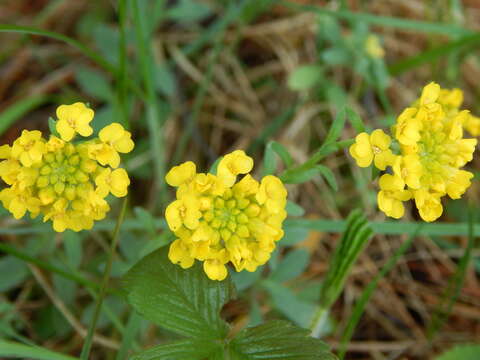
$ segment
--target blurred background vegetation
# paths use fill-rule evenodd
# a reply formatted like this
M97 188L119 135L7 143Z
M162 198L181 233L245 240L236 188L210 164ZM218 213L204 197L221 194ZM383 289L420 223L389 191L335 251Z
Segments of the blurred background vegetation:
M161 215L172 194L162 179L166 170L182 161L192 160L205 170L221 155L235 149L245 149L256 161L255 171L261 175L265 149L272 139L284 146L297 164L307 161L323 142L336 114L347 106L361 117L367 129L390 126L401 110L415 99L424 85L433 80L444 86L464 89L466 108L480 115L479 86L480 2L473 0L369 0L318 1L310 0L175 0L90 1L86 0L1 0L0 5L0 143L11 143L23 129L38 129L48 133L48 120L60 103L87 102L97 112L93 123L95 130L115 121L132 130L137 147L124 163L132 178L127 219L122 229L117 259L113 263L112 291L108 294L95 339L94 359L114 359L125 335L133 335L131 351L139 350L168 339L170 335L135 317L118 292L121 277L140 257L173 240ZM238 299L225 306L224 315L236 329L259 322L263 318L284 317L304 326L304 313L310 315L345 217L359 206L374 224L375 236L361 256L323 331L323 338L336 350L356 300L395 251L405 241L418 219L415 211L406 211L407 226L394 226L376 209L376 186L370 173L358 168L344 149L321 160L331 172L323 170L308 183L289 186L289 214L283 238L270 263L254 273L233 274L239 291ZM430 225L375 290L348 347L347 359L429 359L455 344L480 340L480 248L473 249L473 263L454 280L464 288L445 292L467 245L467 201L473 202L473 212L477 212L480 189L476 180L462 200L450 201L441 220L451 226ZM56 234L39 219L14 221L2 207L0 211L0 337L45 346L60 352L78 354L90 320L108 248L108 236L120 204L113 203L110 219L101 222L90 232ZM446 324L431 332L432 318L439 314L438 304L453 299ZM340 139L352 139L357 132L348 121ZM478 158L468 166L478 176Z

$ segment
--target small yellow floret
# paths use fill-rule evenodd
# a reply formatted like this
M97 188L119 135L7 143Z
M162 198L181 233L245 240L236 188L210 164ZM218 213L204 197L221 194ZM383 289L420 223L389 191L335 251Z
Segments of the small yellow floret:
M89 124L92 120L94 116L94 113L92 109L88 108L82 102L78 102L71 105L62 105L58 107L56 113L58 120L56 123L56 128L62 139L66 141L72 140L76 133L77 133L85 137L92 136L93 130Z
M358 166L363 167L367 167L371 165L372 161L374 162L375 166L381 170L385 170L386 167L393 164L395 158L390 149L391 138L380 129L376 129L369 135L365 132L358 134L353 145L349 148L349 152L356 161Z

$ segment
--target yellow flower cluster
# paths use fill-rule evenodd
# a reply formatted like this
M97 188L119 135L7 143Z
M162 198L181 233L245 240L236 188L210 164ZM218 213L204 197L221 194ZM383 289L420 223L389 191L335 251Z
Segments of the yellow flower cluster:
M390 171L382 175L379 180L378 206L388 217L399 218L405 214L403 202L413 199L422 219L429 222L441 216L443 209L440 198L447 195L453 199L459 199L470 185L473 174L460 168L472 159L477 140L463 138L463 130L467 129L473 136L480 135L480 119L472 115L466 110L459 110L464 98L460 89L441 89L439 85L433 82L424 87L421 96L412 106L407 108L401 113L392 129L393 139L378 128L370 134L364 133L357 135L355 142L350 148L350 153L360 167L369 167L373 160L376 167L383 171L390 167ZM398 153L394 154L391 149L392 142L398 149Z
M78 231L92 228L95 220L103 220L110 208L105 198L110 192L117 197L125 197L130 182L127 172L122 168L118 168L120 161L119 153L128 153L135 147L130 134L120 124L114 123L100 130L98 138L76 143L71 142L77 133L85 137L92 135L93 129L89 126L95 113L81 102L70 105L62 105L57 108L56 129L61 138L53 135L47 140L43 138L41 132L24 130L19 138L15 140L12 146L6 145L0 146L0 178L10 186L0 191L0 202L19 220L28 210L33 218L42 213L44 221L52 220L54 231L61 232L67 229Z
M178 238L170 246L168 259L184 268L190 268L196 259L202 261L204 270L208 277L213 280L223 280L227 275L226 263L232 262L237 272L245 270L252 272L259 266L266 263L275 247L275 242L283 237L282 223L286 216L285 211L287 192L282 182L276 176L265 176L259 184L249 173L253 167L253 160L239 149L225 156L219 163L216 175L208 173L197 173L194 162L186 162L171 169L166 176L166 180L169 185L177 187L176 198L166 209L166 219L169 226ZM239 174L246 174L241 180L235 183Z

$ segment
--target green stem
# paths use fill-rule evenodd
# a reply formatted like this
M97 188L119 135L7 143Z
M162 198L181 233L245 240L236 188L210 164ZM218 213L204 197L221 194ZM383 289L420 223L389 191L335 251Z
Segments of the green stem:
M312 337L319 338L321 334L322 329L324 329L325 325L328 320L328 316L329 312L328 307L323 306L319 306L313 317L313 318L312 322L310 326L311 334Z
M81 360L88 360L93 341L93 337L98 319L101 311L103 301L106 294L106 291L111 272L112 265L119 236L119 231L125 215L127 202L127 198L124 198L121 210L117 220L116 226L113 235L112 242L108 260L104 273L102 282L99 294L96 302L93 319L89 327L86 339L82 348L81 357L80 355Z

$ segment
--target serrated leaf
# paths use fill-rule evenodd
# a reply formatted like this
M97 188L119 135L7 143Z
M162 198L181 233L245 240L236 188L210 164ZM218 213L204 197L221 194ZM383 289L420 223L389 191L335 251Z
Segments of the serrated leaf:
M182 359L197 360L210 359L212 354L222 349L221 345L217 342L215 342L210 339L188 339L166 344L158 345L137 354L130 358L132 360L184 360Z
M437 360L476 360L480 359L480 345L460 345L462 346L457 346L444 353L440 356L435 359Z
M232 359L251 360L264 359L273 360L333 360L337 358L330 353L327 345L319 339L315 339L309 336L309 330L303 329L295 326L286 321L274 320L258 326L245 329L234 338L230 344L229 350Z
M171 263L168 258L168 248L162 248L148 255L135 265L127 274L124 279L125 287L128 293L127 300L139 313L149 320L160 326L184 336L202 338L213 338L218 339L224 337L226 333L227 325L220 317L220 311L222 307L233 295L233 285L229 277L223 281L212 281L204 273L200 263L195 264L192 268L184 269Z
M295 278L301 274L305 269L309 262L309 252L305 249L297 249L288 253L282 260L275 270L270 274L269 279L273 281L280 282L284 282Z
M288 87L293 90L305 90L310 88L317 84L320 80L322 76L323 72L322 67L318 65L303 65L294 70L289 76L288 81Z

